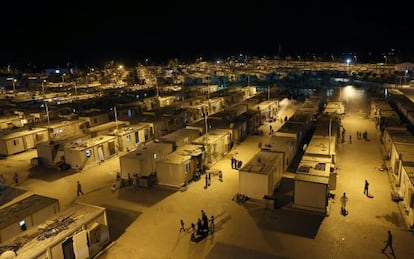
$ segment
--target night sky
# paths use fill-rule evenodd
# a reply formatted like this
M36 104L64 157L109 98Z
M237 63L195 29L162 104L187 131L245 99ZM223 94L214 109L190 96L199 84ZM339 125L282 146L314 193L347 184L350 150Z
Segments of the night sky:
M95 64L109 60L120 60L134 64L138 61L147 58L155 60L165 60L173 58L190 59L200 56L210 59L243 53L251 55L302 55L306 53L331 53L352 52L363 55L369 51L377 53L385 52L393 48L403 53L407 57L413 57L414 48L413 17L407 4L386 1L382 3L378 1L304 1L248 0L172 1L122 1L85 0L57 1L44 0L42 1L11 1L6 4L2 2L0 21L2 25L2 35L0 45L0 65L11 63L26 62L48 64L82 63Z

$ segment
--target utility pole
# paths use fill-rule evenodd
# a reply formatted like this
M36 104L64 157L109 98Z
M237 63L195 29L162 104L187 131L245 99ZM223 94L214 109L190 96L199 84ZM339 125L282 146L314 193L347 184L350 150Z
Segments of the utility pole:
M47 119L48 125L50 124L49 111L47 101L45 103L45 107Z
M116 124L116 128L118 132L118 126L117 113L116 104L114 107L114 115Z

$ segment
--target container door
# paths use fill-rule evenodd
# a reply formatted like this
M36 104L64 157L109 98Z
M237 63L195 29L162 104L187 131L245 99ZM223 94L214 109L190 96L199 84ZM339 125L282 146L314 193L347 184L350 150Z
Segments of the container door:
M105 159L104 160L104 155L102 146L99 146L98 149L98 156L100 161L104 161Z
M62 243L62 246L64 259L74 259L76 258L73 247L73 241L72 237L70 237Z
M74 252L76 256L77 259L80 258L89 258L89 250L87 236L87 232L85 231L81 231L73 236L73 244Z

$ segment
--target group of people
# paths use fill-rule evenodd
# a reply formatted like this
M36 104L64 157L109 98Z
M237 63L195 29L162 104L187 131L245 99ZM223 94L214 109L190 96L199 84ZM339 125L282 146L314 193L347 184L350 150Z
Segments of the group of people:
M382 253L386 253L385 252L388 248L391 250L391 254L394 255L394 252L392 244L393 244L393 238L392 234L390 230L387 231L388 236L386 240L384 241L385 245L381 250ZM348 212L346 209L346 205L348 201L348 197L347 197L345 192L344 191L343 195L340 200L341 200L341 214L345 216L349 213ZM364 194L368 195L368 188L369 184L367 180L365 180L364 193Z
M346 215L348 214L348 211L346 209L346 205L348 201L348 197L347 197L345 192L344 192L340 199L341 203L341 214ZM368 180L365 180L363 192L366 196L370 197L369 190L369 184Z
M205 210L201 210L201 218L198 218L197 223L197 225L193 223L191 223L191 225L189 229L191 234L191 239L190 237L191 242L195 242L208 236L208 234L213 234L215 230L215 224L214 220L216 219L212 215L209 219L204 211ZM184 221L181 218L180 223L180 232L187 232Z
M364 132L357 131L357 139L362 139L362 138L366 140L367 140L368 137L366 129Z
M234 169L240 169L242 165L242 161L238 160L233 157L231 159L231 168Z
M245 203L249 198L248 196L244 194L236 193L232 199L232 201L236 201L238 203Z
M205 184L204 188L207 189L211 184L211 177L212 173L206 173L205 178ZM218 179L221 182L223 182L223 175L221 170L219 170L217 171Z
M205 176L205 184L204 188L207 189L211 184L211 173L207 173Z

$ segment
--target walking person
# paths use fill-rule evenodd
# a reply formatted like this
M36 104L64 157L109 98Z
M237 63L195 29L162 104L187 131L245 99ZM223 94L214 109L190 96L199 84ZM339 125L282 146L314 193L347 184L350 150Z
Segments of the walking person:
M214 216L211 216L210 223L210 234L213 234L215 230Z
M208 176L206 173L205 178L205 188L204 186L205 189L208 188L209 184L208 183Z
M17 173L16 171L13 177L13 181L14 180L16 186L17 186L19 182L19 178Z
M203 227L202 222L200 218L198 218L197 225L197 235L202 235L203 231Z
M201 217L203 221L207 220L208 219L206 214L204 210L202 208L201 213Z
M0 176L0 193L1 195L1 191L5 189L6 187L6 182L4 177L2 173Z
M367 197L369 194L369 190L368 192L369 184L369 183L366 179L365 181L364 189L364 193Z
M132 179L130 173L128 173L128 185L131 185L132 183Z
M348 214L347 213L346 208L346 204L348 201L348 197L347 197L345 192L344 191L343 195L340 200L341 200L341 213L344 215Z
M77 181L77 195L79 198L80 194L83 195L84 195L83 190L82 192L82 187L79 181Z
M113 182L112 186L111 187L112 192L115 192L117 189L117 182Z
M393 242L393 238L392 234L390 230L387 231L388 235L387 240L384 241L385 245L383 249L381 250L383 254L387 248L390 248L391 250L391 254L395 256L392 244Z
M352 135L349 135L349 141L351 145L352 143Z
M195 226L195 224L193 223L191 223L191 241L194 242L196 241L195 236L196 231Z
M180 227L181 225L180 230L180 232L185 232L186 231L185 228L184 222L181 218L180 223Z

